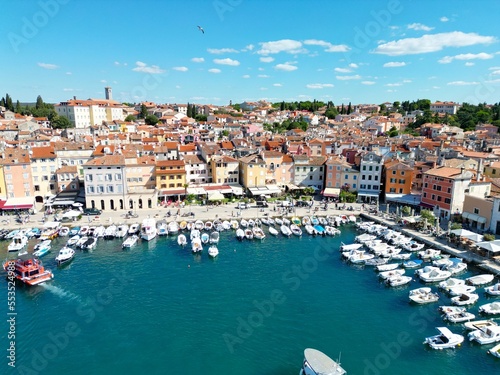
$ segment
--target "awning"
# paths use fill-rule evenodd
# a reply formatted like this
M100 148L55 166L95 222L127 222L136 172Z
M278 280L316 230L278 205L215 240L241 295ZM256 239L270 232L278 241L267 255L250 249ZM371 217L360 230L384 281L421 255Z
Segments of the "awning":
M160 197L161 196L166 196L179 195L183 195L187 192L183 189L179 189L175 190L167 190L161 191Z
M323 192L323 196L328 197L338 197L340 193L340 188L325 188Z
M486 223L487 219L485 217L479 216L479 215L467 212L463 212L462 217L466 219L480 223Z
M282 192L282 190L278 187L279 186L274 184L272 185L267 185L267 194L278 194Z
M367 192L358 192L358 196L376 197L378 198L379 197L379 193Z
M424 208L431 209L435 208L433 207L435 206L426 203L420 202L420 206Z
M416 194L386 194L386 201L389 202L393 202L411 205L419 205L421 201L421 196Z
M19 197L17 198L9 198L4 204L2 208L2 210L10 210L25 209L29 209L33 207L34 199L33 197Z
M240 195L239 196L243 195L243 188L241 187L235 186L231 186L232 193L236 195Z
M204 188L196 187L189 187L187 188L187 192L188 194L199 195L204 195L206 194L206 190Z

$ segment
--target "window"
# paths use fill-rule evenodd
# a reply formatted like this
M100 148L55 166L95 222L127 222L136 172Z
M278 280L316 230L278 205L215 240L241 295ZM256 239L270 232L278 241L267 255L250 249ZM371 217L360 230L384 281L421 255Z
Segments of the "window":
M117 173L115 175L115 180L117 181L121 181L121 174Z
M6 174L5 176L6 180L12 180L12 175L10 174Z
M439 203L442 199L442 196L437 196L437 200Z
M435 200L435 196L436 195L432 194L431 199L434 200Z
M375 171L379 171L379 166L376 166L375 169Z
M94 193L94 187L92 186L88 186L87 188L87 192L90 193Z
M396 191L396 189L394 188L390 188L390 193L395 193Z
M474 208L473 211L474 214L479 214L479 208Z
M427 188L428 187L428 183L426 183L428 182L424 183L424 187Z
M90 175L87 175L85 176L85 180L91 182L93 181L93 176L89 174Z
M104 186L102 185L98 185L97 188L97 192L100 193L104 193Z
M423 195L424 199L425 198L427 197L427 193L424 192Z
M352 185L353 189L356 189L356 184L354 184Z
M374 175L374 180L377 181L378 181L378 175L376 175L375 177Z
M369 166L369 171L372 171L373 169L373 167L371 166Z
M357 180L357 175L354 175L353 178L353 180Z
M105 181L112 181L112 174L105 174Z
M401 171L401 175L404 176L405 174L405 172L403 171Z
M363 166L362 170L365 171L366 171L366 166Z
M39 185L35 185L34 188L35 191L40 191L40 189Z
M346 174L344 178L347 180L348 179L348 175Z
M363 181L364 179L365 181L365 177L367 176L363 175L361 176Z
M392 172L392 175L395 175L396 173L396 171L394 169Z
M451 188L448 188L447 191L449 193L451 193Z
M109 193L113 193L114 191L114 186L112 185L107 185L107 192Z

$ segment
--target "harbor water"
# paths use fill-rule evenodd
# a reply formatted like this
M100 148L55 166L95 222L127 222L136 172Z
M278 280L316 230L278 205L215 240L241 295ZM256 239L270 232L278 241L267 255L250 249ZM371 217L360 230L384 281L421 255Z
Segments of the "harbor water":
M444 323L438 311L438 306L452 304L443 292L438 303L420 306L409 304L408 291L423 285L416 279L407 287L389 288L380 282L373 268L350 265L342 260L339 251L340 242L351 243L357 233L354 226L344 226L341 236L333 237L273 237L268 234L264 241L236 241L233 231L221 233L218 258L209 259L206 247L201 255L192 255L190 247L179 248L175 236L155 238L123 252L120 240L100 241L93 252L79 252L68 266L57 268L54 258L67 239L56 238L51 253L43 258L44 265L54 271L54 279L46 284L30 288L16 284L15 369L8 366L9 359L3 354L0 374L96 375L113 374L297 375L302 364L304 347L315 348L340 361L349 375L451 374L458 375L499 373L500 361L486 353L493 345L480 346L465 340L461 347L453 350L435 351L423 345L425 337L437 334L435 327L448 326L453 332L465 334L461 325ZM9 348L7 314L7 281L2 278L3 291L0 295L0 306L4 316L0 335L3 353ZM491 301L479 288L480 301L468 310L477 314L478 306ZM0 242L0 255L5 258L8 241ZM470 270L459 278L464 278L477 272Z

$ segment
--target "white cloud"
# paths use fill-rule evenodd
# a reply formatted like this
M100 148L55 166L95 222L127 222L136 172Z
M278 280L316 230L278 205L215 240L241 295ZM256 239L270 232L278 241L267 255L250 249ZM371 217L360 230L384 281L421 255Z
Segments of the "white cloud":
M239 51L235 49L231 48L226 48L216 49L211 48L207 49L207 51L212 54L216 54L233 53L238 53Z
M442 87L438 86L434 86L431 88L435 89L439 89Z
M273 86L278 87L282 87L282 84L280 83L274 83Z
M63 88L63 91L66 92L71 92L76 90L72 88L71 88Z
M494 79L492 80L486 80L485 83L492 84L496 84L500 83L500 79Z
M407 25L408 30L409 29L412 29L418 31L430 31L435 28L431 27L430 27L420 23L414 23Z
M275 54L282 52L291 53L293 54L298 53L303 53L307 51L302 47L302 43L299 41L288 39L282 39L282 40L266 42L261 43L261 49L257 53L262 55Z
M349 73L353 70L350 69L344 68L335 68L334 70L335 72L344 73Z
M377 82L373 81L362 81L361 83L365 85L373 85Z
M267 63L273 62L275 59L272 57L268 56L266 57L260 57L260 59L258 59L262 62Z
M263 74L259 74L258 77L261 78L268 78L271 76Z
M396 90L388 89L388 90L385 91L389 93L396 92L398 91Z
M250 78L250 75L246 74L247 75L244 75L241 77L247 79Z
M54 64L42 63L40 62L36 64L42 68L50 70L54 70L59 68L59 66Z
M417 38L406 38L381 44L374 49L374 53L396 56L411 54L416 54L434 52L439 51L447 47L461 47L479 44L489 44L495 42L496 38L492 36L482 36L475 33L465 33L458 31L453 32L433 34L427 34Z
M234 66L239 66L240 64L240 62L239 61L228 58L224 58L226 59L215 59L212 61L216 64Z
M496 68L499 70L495 70L490 73L492 75L500 75L500 68Z
M176 89L180 89L182 87L180 85L176 85L175 87Z
M119 66L121 64L117 61L115 61L114 64L115 65Z
M254 49L254 45L252 44L250 44L246 46L245 47L242 51L246 52L247 51L252 51Z
M317 89L330 88L335 86L333 84L323 83L316 83L312 84L307 84L306 87L310 89Z
M143 62L139 61L136 62L136 67L132 69L133 71L152 74L158 74L163 73L166 71L158 67L157 65L153 65L149 66Z
M351 64L350 62L349 67L355 69L359 67L358 64L352 63Z
M178 66L180 67L174 67L171 69L178 71L184 72L188 71L188 68L183 66Z
M217 74L222 72L220 71L222 70L215 68L211 68L213 69L209 69L208 72Z
M444 16L440 18L440 21L443 22L448 22L449 20L450 19L445 16Z
M493 66L495 67L490 67L489 70L500 70L500 66Z
M350 50L350 48L346 45L333 45L332 43L321 40L309 39L310 40L305 40L304 43L306 45L315 45L320 46L325 48L324 52L346 52Z
M404 62L389 62L384 64L383 63L383 67L389 68L396 67L401 67L406 66L406 63Z
M446 56L437 61L440 63L443 64L451 63L454 60L467 60L478 59L483 60L490 59L494 57L494 56L495 55L482 52L483 53L473 54L474 53L461 54L453 56Z
M287 62L288 63L281 64L277 64L275 67L275 69L283 71L293 71L298 69L297 66L291 65L291 64Z
M101 82L99 83L107 83L107 81L103 79L99 81Z
M337 76L335 77L339 80L356 80L361 79L361 76L359 75L353 75L349 76Z
M411 83L412 81L413 80L406 79L402 81L404 82L402 83Z
M454 81L447 83L447 85L458 86L476 85L480 83L479 82L473 81L469 82L463 81Z
M191 61L197 63L201 63L205 61L206 60L202 57L195 57L191 59Z
M468 67L473 66L476 64L472 62L466 62L464 65Z
M402 86L402 83L388 83L390 84L386 84L385 86L390 87L395 87Z
M68 75L72 75L72 72L67 72L64 74Z
M269 89L265 87L261 87L260 90L265 91Z

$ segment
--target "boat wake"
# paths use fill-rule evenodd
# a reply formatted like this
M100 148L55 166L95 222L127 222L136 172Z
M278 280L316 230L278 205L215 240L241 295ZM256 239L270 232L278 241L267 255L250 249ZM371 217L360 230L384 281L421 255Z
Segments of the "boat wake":
M75 294L65 290L57 286L52 285L44 283L45 284L40 284L40 286L54 294L60 297L69 301L76 301L80 303L83 303L81 297Z

